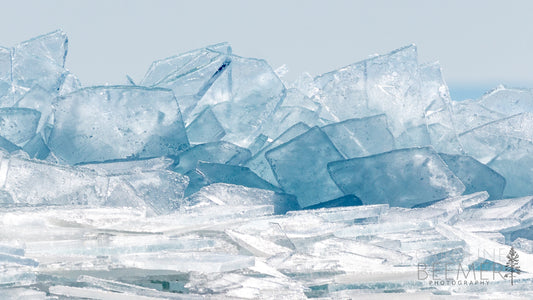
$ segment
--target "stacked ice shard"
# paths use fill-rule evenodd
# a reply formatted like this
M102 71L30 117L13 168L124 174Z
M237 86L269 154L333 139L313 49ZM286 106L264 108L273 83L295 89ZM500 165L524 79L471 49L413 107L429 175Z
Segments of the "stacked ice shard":
M69 41L61 30L0 50L0 298L65 299L167 299L226 298L234 299L379 298L392 294L410 298L451 297L488 297L495 292L500 296L531 296L533 275L533 90L499 87L476 100L452 101L438 63L420 64L414 44L314 77L304 73L296 82L284 82L265 60L236 56L226 42L155 61L138 85L84 87L64 65ZM521 275L516 266L506 269L508 251L512 246L520 256Z

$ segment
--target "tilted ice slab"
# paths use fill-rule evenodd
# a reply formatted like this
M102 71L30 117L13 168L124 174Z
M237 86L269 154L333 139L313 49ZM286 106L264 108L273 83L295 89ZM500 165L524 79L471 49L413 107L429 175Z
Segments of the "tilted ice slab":
M163 89L151 89L139 87L104 86L82 89L58 99L55 104L55 124L49 138L49 147L61 161L70 164L128 158L139 158L169 155L174 155L186 149L189 145L178 104L171 91Z
M366 204L390 203L395 206L410 207L426 202L444 199L449 196L460 195L465 189L463 183L449 170L447 166L432 148L412 148L408 149L398 150L372 156L341 161L332 162L328 164L328 170L335 182L345 194L355 194Z

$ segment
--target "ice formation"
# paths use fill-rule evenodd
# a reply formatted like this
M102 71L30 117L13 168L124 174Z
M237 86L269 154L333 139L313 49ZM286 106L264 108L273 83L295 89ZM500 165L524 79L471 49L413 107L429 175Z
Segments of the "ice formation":
M0 50L0 299L258 299L349 298L378 299L391 296L409 299L446 298L532 297L533 285L533 90L498 87L476 100L452 101L438 63L419 64L414 44L314 77L304 73L296 82L284 82L265 60L236 56L226 42L155 61L138 85L84 87L65 66L68 42L65 32L58 31ZM506 257L512 247L519 254L519 262Z

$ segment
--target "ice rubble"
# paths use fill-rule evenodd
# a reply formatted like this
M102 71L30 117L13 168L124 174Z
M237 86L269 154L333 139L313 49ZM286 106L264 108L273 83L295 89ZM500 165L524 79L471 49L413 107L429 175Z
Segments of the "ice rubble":
M419 64L414 44L316 77L304 74L295 82L283 82L265 61L237 56L225 42L153 62L139 85L85 87L64 67L68 44L66 34L58 30L0 51L0 295L4 298L60 299L69 298L110 299L280 298L380 298L390 294L412 298L484 297L531 296L533 263L533 90L499 87L476 100L452 102L438 63ZM510 246L517 248L523 273L514 278L514 285L501 275ZM480 276L470 284L440 284L447 276L445 264L458 273L463 267ZM492 270L491 276L484 285L481 272Z

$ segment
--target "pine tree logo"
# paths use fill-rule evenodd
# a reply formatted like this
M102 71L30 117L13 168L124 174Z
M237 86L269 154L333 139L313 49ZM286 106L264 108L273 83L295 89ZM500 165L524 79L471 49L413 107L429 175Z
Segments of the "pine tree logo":
M512 246L507 256L506 271L510 272L504 276L506 277L510 277L511 279L511 285L515 284L514 283L514 276L519 275L521 272L519 264L518 266L519 260L519 256L517 252L515 251L513 247Z

